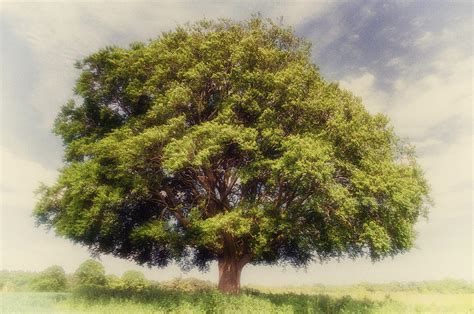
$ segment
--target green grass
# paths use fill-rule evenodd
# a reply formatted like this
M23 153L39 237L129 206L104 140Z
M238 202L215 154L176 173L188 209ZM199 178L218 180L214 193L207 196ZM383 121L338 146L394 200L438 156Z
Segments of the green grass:
M71 297L70 293L55 293L45 292L41 293L35 292L7 292L5 293L0 293L1 314L2 313L64 313L64 309L58 306Z
M2 313L181 313L474 313L473 301L474 293L471 283L446 281L440 282L374 285L369 284L346 286L309 286L278 288L254 287L245 288L240 296L223 295L216 291L198 292L188 292L152 287L139 291L120 291L104 288L100 288L79 290L72 294L60 293L1 293Z

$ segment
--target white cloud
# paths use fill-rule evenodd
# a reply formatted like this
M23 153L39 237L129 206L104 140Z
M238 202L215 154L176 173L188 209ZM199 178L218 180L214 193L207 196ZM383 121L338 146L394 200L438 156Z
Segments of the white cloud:
M472 101L472 63L474 59L470 56L462 58L454 53L444 53L433 62L433 73L420 78L414 76L407 79L403 79L398 82L387 112L396 127L402 135L412 137L419 137L425 132L452 118L461 119L469 125L472 121L471 111Z
M289 24L295 26L322 15L328 11L334 4L329 1L302 0L298 1L283 1L273 2L267 3L270 9L268 12L268 16L273 18L284 17L284 24Z
M238 2L227 4L216 2L184 2L164 1L165 2L139 3L128 2L108 3L66 3L6 3L2 12L15 34L27 43L34 56L39 76L35 82L30 97L34 106L42 116L40 120L45 128L49 128L59 107L71 96L73 83L78 73L72 68L75 61L107 45L119 45L124 46L133 41L144 41L156 37L163 31L173 29L176 25L194 21L204 18L217 18L224 17L236 19L245 19L264 9L265 16L276 18L283 15L285 22L295 25L302 22L307 18L313 18L324 12L329 6L330 2L312 1L279 2L275 5L270 3Z
M446 276L468 278L472 277L472 195L474 195L472 169L472 99L472 73L473 57L454 47L446 46L432 59L422 65L429 68L429 74L420 77L417 66L407 67L402 76L393 84L393 92L382 92L376 89L377 78L372 73L364 73L358 77L350 76L341 81L341 85L360 95L371 111L381 111L390 118L397 134L407 137L415 144L419 156L418 160L425 172L426 177L431 187L435 206L431 208L428 221L418 224L419 237L418 244L419 249L412 252L409 257L396 258L401 261L393 265L414 265L423 264L424 268L404 273L409 275L407 279L417 278L422 274L431 272L431 277L440 279ZM422 260L420 256L430 256L429 261ZM385 269L390 269L390 263L384 262ZM380 106L373 105L376 100Z
M434 42L435 36L430 32L428 31L423 33L415 40L414 45L419 47L422 48L428 47L430 45Z
M3 147L0 147L1 169L0 175L1 181L1 187L0 191L2 212L4 212L14 208L15 211L21 210L29 213L34 205L33 191L37 189L40 182L48 183L52 183L56 177L56 172L46 168L33 160L21 159L18 155L14 154Z
M388 101L387 95L380 91L375 87L376 77L371 73L366 72L359 76L352 76L346 77L339 82L341 87L345 89L349 90L357 96L362 98L364 103L368 110L372 113L378 113L382 112Z
M467 134L461 134L449 143L438 142L433 145L431 150L421 155L419 159L421 165L426 172L426 176L433 189L432 193L435 199L435 206L431 212L431 217L441 223L444 218L462 215L469 216L472 209L472 174L470 170L472 166L472 136Z
M365 104L371 112L383 112L390 117L398 133L405 137L417 138L425 137L427 132L444 122L453 119L463 122L467 128L472 122L472 92L473 88L472 75L473 56L466 56L457 50L448 48L442 51L430 64L430 74L420 77L415 67L403 77L393 83L394 90L389 93L379 90L376 86L376 78L374 74L366 72L358 76L350 75L344 78L340 82L341 87L346 88L362 98ZM392 64L401 62L397 58Z
M391 59L386 63L387 68L388 67L399 67L403 65L403 61L401 57L395 57Z
M35 201L33 191L37 189L40 181L47 183L52 183L56 176L56 172L45 168L40 164L32 160L22 159L5 148L0 146L1 169L0 176L1 180L0 199L0 204L1 214L0 218L1 234L1 267L13 267L11 262L16 263L20 266L28 264L31 259L32 250L35 246L31 246L32 242L45 237L44 231L40 231L34 228L34 224L31 214ZM36 249L43 247L48 245L49 241L42 241Z

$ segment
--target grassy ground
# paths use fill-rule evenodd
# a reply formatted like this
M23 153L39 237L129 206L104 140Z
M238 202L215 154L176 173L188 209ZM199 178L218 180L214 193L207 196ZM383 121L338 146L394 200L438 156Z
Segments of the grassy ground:
M325 286L276 288L254 287L246 288L240 296L223 295L215 291L201 292L183 292L153 288L131 293L124 292L118 293L108 290L94 290L79 294L51 293L1 293L2 313L172 313L474 313L472 284L449 286L449 282L421 284L362 285L331 287Z

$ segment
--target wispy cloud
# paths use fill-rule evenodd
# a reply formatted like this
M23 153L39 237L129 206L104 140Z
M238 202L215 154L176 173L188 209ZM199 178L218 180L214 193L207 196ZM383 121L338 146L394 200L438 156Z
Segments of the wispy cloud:
M305 1L285 2L235 2L227 4L213 1L185 2L163 1L165 2L140 3L126 2L110 4L106 3L63 2L55 3L7 3L3 5L2 16L3 47L2 58L7 65L2 72L2 80L6 85L4 100L10 107L23 108L27 107L37 113L35 123L45 129L50 128L59 107L70 97L73 83L78 74L72 67L75 61L107 45L126 46L133 41L145 41L156 37L163 31L170 30L177 25L195 21L204 18L230 18L237 20L248 18L252 14L261 12L263 16L275 18L282 16L286 22L295 25L307 18L313 18L321 15L330 4L326 2ZM6 110L5 115L22 114L14 110ZM17 74L19 67L23 71L21 79ZM9 120L18 120L18 117L9 116ZM19 78L10 82L11 76Z
M397 134L408 138L416 145L419 161L431 186L435 205L431 210L428 221L422 222L418 225L419 237L418 242L419 252L412 253L411 264L415 265L417 260L425 265L423 269L418 269L412 275L429 272L434 275L442 259L447 266L442 271L446 275L468 278L472 275L472 196L474 192L472 182L472 90L473 57L471 47L459 39L473 33L466 28L473 20L467 19L462 22L458 21L452 26L446 26L430 31L426 31L404 44L411 53L401 56L394 56L390 59L382 58L381 64L385 62L386 67L393 67L397 75L386 82L386 89L380 89L377 81L383 79L385 69L375 67L372 72L363 72L357 75L349 74L341 79L341 85L362 97L369 110L384 113L389 116ZM421 262L420 256L431 257ZM448 261L446 254L450 256Z

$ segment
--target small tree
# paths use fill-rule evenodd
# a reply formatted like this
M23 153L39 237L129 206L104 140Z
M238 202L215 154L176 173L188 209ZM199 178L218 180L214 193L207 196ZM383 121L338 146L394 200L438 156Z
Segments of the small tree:
M32 280L31 285L31 289L36 291L49 292L54 292L65 291L67 286L67 280L65 272L63 268L59 266L51 266L40 273Z
M57 118L54 131L64 140L66 163L56 184L41 189L42 196L34 212L39 222L53 227L57 233L89 246L94 253L108 253L151 266L164 266L175 260L185 268L195 266L204 269L215 259L219 263L219 290L234 293L239 291L241 270L247 264L266 264L287 263L300 267L312 261L340 257L370 256L374 260L404 252L413 246L415 237L414 226L425 207L428 187L411 151L397 139L385 115L369 115L358 98L334 84L325 82L310 59L310 45L288 29L257 17L243 23L202 21L187 27L180 27L147 44L135 43L128 48L107 47L77 63L82 72L74 89L81 102L70 101L62 109Z
M136 290L140 290L148 286L149 284L148 280L145 277L142 272L130 270L132 271L127 271L122 275L121 279L125 288L127 289Z
M103 266L100 262L90 259L81 264L78 268L74 274L74 281L77 286L104 286L107 282L105 274L105 270Z

